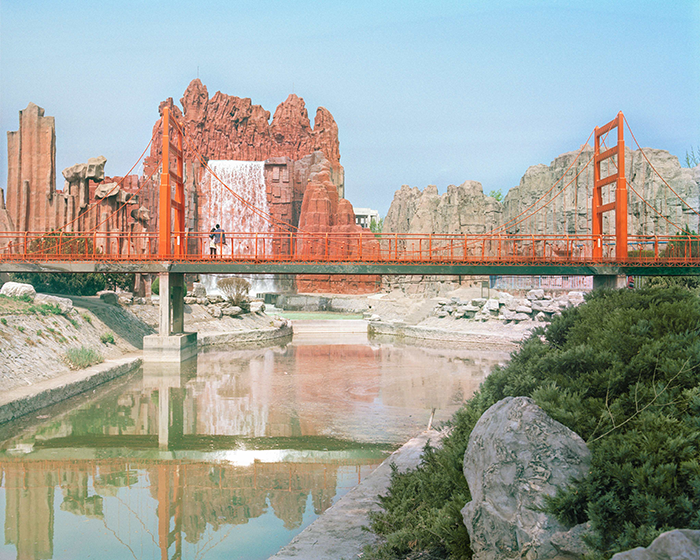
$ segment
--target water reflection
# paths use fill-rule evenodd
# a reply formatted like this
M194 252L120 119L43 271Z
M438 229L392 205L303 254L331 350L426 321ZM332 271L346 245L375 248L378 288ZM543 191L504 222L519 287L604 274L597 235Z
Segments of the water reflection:
M473 392L494 363L505 360L508 353L408 347L377 343L323 344L308 339L281 347L207 352L175 369L147 366L141 373L104 387L96 393L53 408L36 418L5 427L0 448L1 500L4 504L5 547L0 547L0 556L16 551L17 558L38 559L83 557L96 554L111 558L213 558L218 557L267 558L380 463L390 449L424 428L432 409L444 419Z

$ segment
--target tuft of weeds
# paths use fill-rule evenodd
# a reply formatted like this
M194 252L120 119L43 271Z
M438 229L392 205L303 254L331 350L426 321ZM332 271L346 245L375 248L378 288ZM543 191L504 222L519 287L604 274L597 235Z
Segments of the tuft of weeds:
M101 363L105 360L100 353L93 349L83 346L79 348L72 348L68 349L65 356L69 364L76 369L83 369L95 364Z
M35 305L30 305L28 309L29 313L45 315L60 315L62 314L61 310L59 306L55 304L45 303Z
M86 321L88 324L92 324L92 320L90 315L87 313L83 313L81 316L85 322Z
M0 323L1 323L6 326L7 324L7 319L3 317L1 318L0 319Z
M115 340L113 334L110 332L106 332L108 333L103 333L100 337L100 341L105 344L115 344Z
M20 325L16 327L19 332L24 333L25 329L26 328Z

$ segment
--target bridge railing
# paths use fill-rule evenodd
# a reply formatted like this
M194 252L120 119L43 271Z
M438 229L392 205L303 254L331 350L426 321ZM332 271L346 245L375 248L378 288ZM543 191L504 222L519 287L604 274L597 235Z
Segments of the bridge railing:
M159 258L158 236L154 233L129 234L105 232L90 233L44 232L0 232L0 261L96 261L147 261L170 260L197 262L214 258L225 261L270 262L336 262L431 263L459 262L516 264L541 263L575 264L617 262L614 236L571 235L397 234L376 234L368 231L359 233L265 232L226 232L226 244L217 248L215 256L211 254L209 233L187 232L181 235L174 231L171 241L172 246L184 239L186 254L176 257ZM627 262L643 264L661 263L674 264L700 263L700 236L691 234L657 236L645 235L629 236ZM602 247L601 256L594 258L594 246Z

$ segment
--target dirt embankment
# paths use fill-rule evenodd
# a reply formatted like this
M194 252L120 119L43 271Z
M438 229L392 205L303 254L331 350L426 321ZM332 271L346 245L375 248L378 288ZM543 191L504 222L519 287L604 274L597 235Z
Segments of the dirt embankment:
M69 350L83 347L94 350L106 359L118 358L129 353L137 352L140 348L135 344L139 331L149 333L153 331L131 314L120 308L100 309L95 312L86 308L76 307L65 313L54 313L28 302L2 297L0 301L0 390L4 391L16 387L26 386L70 372L72 368L66 356Z

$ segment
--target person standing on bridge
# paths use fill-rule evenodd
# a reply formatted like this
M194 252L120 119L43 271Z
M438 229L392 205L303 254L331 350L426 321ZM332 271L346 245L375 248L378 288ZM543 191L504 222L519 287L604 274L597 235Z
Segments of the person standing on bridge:
M216 245L215 236L216 228L212 227L209 238L210 238L209 244L210 252L210 256L216 256Z
M226 241L225 234L223 230L219 224L216 224L215 231L214 229L215 255L217 250L220 256L223 256L223 246L226 245Z

